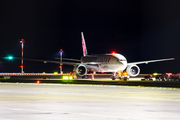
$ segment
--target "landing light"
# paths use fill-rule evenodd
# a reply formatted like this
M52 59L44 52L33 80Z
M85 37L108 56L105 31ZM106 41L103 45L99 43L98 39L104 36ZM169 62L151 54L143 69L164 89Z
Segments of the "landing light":
M127 75L126 71L125 73L124 71L124 75Z
M117 73L120 75L122 75L122 73L120 72Z

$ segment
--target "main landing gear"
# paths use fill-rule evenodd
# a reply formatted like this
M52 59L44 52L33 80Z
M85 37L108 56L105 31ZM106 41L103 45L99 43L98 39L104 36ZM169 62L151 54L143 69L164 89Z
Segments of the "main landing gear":
M111 77L112 80L115 80L116 78L116 73L115 71Z
M124 81L129 80L129 75L128 77L127 73L117 74L116 76L116 73L113 73L113 75L111 77L112 80L114 80L118 78L120 80L126 80Z
M117 79L116 78L116 76L112 75L111 78L113 80Z
M82 79L88 79L90 77L88 75L84 75L83 77L82 75Z

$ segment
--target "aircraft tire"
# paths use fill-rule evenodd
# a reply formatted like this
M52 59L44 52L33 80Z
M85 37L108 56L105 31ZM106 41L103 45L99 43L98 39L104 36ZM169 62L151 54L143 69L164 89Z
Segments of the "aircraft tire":
M111 79L114 80L116 79L116 76L111 76Z

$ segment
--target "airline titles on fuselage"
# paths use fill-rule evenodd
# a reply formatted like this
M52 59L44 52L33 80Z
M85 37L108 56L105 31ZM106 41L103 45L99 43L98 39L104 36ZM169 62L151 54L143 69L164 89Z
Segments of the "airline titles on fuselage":
M100 57L97 61L98 63L103 64L110 64L110 62L111 58L109 57Z

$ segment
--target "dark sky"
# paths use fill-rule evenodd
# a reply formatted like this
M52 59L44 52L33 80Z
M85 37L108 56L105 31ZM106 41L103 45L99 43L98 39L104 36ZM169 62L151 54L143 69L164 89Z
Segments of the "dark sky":
M115 51L123 55L127 58L128 62L132 62L148 60L173 57L177 59L173 61L153 63L146 65L138 65L141 69L141 73L147 73L160 72L158 73L171 72L176 73L180 72L179 68L180 58L179 54L180 48L180 9L179 5L180 3L175 0L98 0L20 0L1 0L0 3L0 46L0 56L4 57L10 54L17 57L21 57L21 45L19 42L21 38L25 39L24 54L24 58L43 59L54 60L55 57L59 57L59 49L62 48L64 52L63 57L80 59L82 55L81 37L79 32L84 32L87 48L89 54L101 54L108 53ZM24 72L51 72L58 71L58 64L47 64L34 62L24 61ZM0 72L20 72L21 60L7 61L2 59L0 65ZM67 71L69 67L65 66L64 70Z

